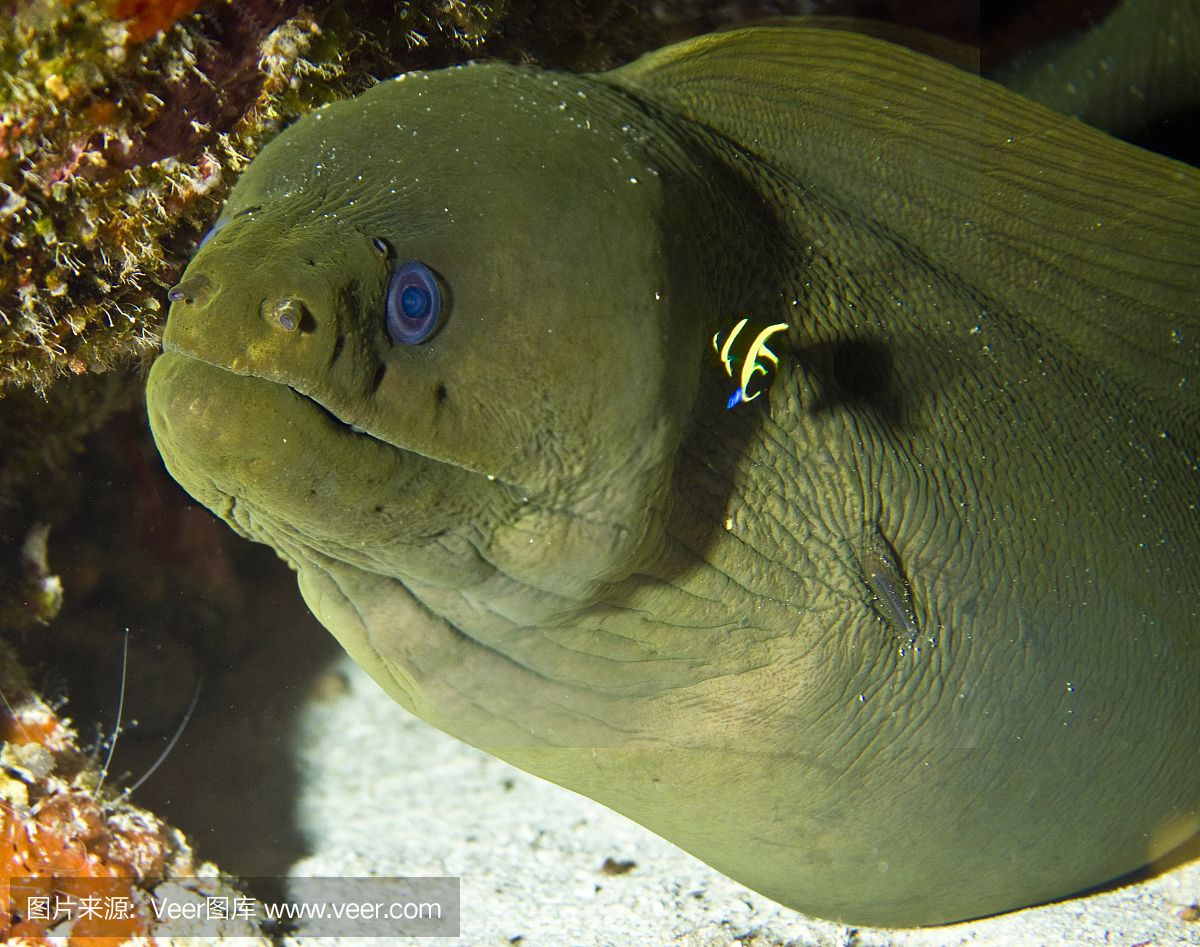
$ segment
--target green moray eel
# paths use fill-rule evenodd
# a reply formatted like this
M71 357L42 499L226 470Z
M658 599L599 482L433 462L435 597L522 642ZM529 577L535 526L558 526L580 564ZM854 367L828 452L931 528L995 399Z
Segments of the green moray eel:
M861 925L922 926L999 912L1081 891L1155 859L1200 829L1200 174L921 54L846 31L777 26L699 37L605 74L577 76L493 63L404 76L296 122L255 158L177 288L147 397L152 430L170 473L240 534L273 546L296 572L305 601L348 651L402 706L450 734L622 812L741 882L794 909ZM727 409L752 333L783 322L753 383L763 396ZM722 362L718 349L741 318L749 320Z

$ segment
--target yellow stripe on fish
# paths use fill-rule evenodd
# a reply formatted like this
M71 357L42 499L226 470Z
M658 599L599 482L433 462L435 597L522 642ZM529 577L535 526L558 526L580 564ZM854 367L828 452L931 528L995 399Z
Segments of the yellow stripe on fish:
M787 323L777 323L762 329L752 341L742 361L738 388L729 398L727 408L731 409L740 403L752 401L760 395L765 385L752 393L748 395L749 385L755 374L761 374L765 377L770 373L758 359L767 359L773 368L778 366L778 356L765 344L771 336L788 328ZM731 354L731 349L737 337L750 321L744 317L736 323L723 343L720 342L721 332L715 333L712 340L713 347L729 377L734 378L733 362L739 359Z

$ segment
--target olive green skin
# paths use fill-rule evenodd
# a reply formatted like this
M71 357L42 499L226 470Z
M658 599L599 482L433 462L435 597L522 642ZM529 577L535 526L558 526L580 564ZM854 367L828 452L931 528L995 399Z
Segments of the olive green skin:
M1191 168L1136 150L968 74L870 37L782 27L732 32L669 48L613 73L578 77L494 64L407 76L302 120L270 143L237 183L217 232L190 263L148 383L150 424L169 471L238 532L274 546L295 570L311 610L400 704L446 732L624 813L748 886L801 911L858 924L905 926L951 922L1068 895L1157 858L1200 827L1199 447L1200 443L1200 176ZM394 265L421 259L444 280L448 308L437 334L418 346L393 345L384 324L384 292ZM710 345L742 315L791 327L770 342L782 361L766 396L727 411L732 385ZM273 315L287 298L305 318L288 332Z

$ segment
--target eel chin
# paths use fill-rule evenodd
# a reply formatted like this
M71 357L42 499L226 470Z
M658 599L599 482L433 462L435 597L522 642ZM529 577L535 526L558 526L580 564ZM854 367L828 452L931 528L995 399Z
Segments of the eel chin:
M286 384L233 372L178 352L166 352L154 362L147 384L147 405L152 433L169 472L191 495L242 534L275 547L293 566L310 551L377 574L452 585L478 578L474 553L464 557L447 535L463 520L464 502L480 490L480 476L389 444L338 419L325 407Z

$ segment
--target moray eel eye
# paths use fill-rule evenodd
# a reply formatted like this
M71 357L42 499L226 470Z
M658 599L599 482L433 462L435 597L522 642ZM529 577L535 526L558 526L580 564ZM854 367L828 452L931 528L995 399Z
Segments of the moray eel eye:
M386 301L386 319L388 332L394 342L405 345L419 344L431 336L439 324L442 305L441 294L436 277L430 269L419 261L411 260L400 264L393 273L388 286Z

